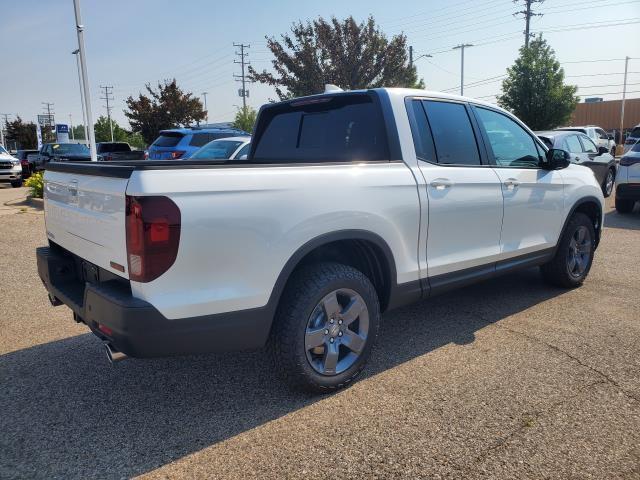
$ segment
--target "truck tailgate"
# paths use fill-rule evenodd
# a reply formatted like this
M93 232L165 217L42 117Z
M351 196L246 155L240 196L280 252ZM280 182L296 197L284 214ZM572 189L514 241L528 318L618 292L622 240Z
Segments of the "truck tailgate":
M115 274L127 278L125 215L126 211L126 189L129 179L68 173L48 170L45 174L44 203L47 237L52 241L84 259ZM124 268L124 272L113 267L113 263Z

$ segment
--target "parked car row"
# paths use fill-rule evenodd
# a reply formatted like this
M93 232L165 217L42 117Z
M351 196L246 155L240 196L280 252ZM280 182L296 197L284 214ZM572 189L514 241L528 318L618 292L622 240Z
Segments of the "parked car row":
M616 179L616 191L615 202L616 210L620 213L630 213L633 209L636 202L640 200L640 140L636 140L634 144L627 149L625 143L625 153L620 160L618 173Z

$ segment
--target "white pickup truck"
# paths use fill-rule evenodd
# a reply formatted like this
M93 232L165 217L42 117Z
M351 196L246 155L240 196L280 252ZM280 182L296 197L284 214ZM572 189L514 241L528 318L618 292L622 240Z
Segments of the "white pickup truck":
M540 266L544 279L566 288L579 286L588 274L603 226L603 194L591 170L569 163L566 151L548 150L520 120L493 105L461 97L410 89L378 89L323 94L267 105L261 108L247 160L201 160L92 163L50 163L45 174L46 231L50 246L37 249L38 271L54 305L63 303L104 342L111 360L269 347L279 371L296 387L327 392L348 385L362 370L376 340L382 312L458 287L522 268Z

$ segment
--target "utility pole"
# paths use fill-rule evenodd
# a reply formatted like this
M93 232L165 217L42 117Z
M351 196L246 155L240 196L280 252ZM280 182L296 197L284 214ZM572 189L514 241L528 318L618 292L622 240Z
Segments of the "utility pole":
M85 111L84 98L84 94L83 90L81 70L79 56L79 49L75 49L72 53L76 58L77 68L78 72L79 88L81 100L81 104L82 116L84 131L84 139L88 144L88 136L86 116Z
M413 67L413 46L409 46L409 66L412 67Z
M81 69L81 75L83 87L83 94L87 120L88 139L91 156L91 161L97 161L97 156L91 107L90 92L85 53L84 36L84 27L81 19L80 4L80 0L74 0L74 9L78 42L79 58Z
M104 90L104 97L99 97L106 101L106 105L107 115L109 123L111 136L111 142L114 142L113 127L110 114L111 108L109 104L109 100L114 100L114 98L111 94L114 86L102 86L101 84L100 88Z
M53 117L55 113L51 113L51 108L54 104L55 103L47 102L41 102L47 114L47 120L49 124L48 126L49 128L49 132L51 132L51 127L55 128L55 121Z
M536 16L542 16L543 14L532 12L532 4L537 3L543 3L545 0L524 0L525 5L525 9L514 13L514 16L522 15L526 22L524 34L525 34L525 47L529 47L529 40L532 35L530 32L530 23L531 17ZM514 0L514 3L517 3L522 0Z
M251 64L244 59L248 56L248 53L245 53L245 48L250 48L250 45L240 44L233 43L233 46L241 49L239 52L236 52L236 55L240 57L240 60L234 60L234 63L241 65L241 75L234 75L236 81L240 81L242 84L242 88L239 93L243 100L243 110L247 109L246 108L246 98L250 95L246 87L245 67Z
M469 47L473 47L473 44L461 44L454 47L453 46L454 51L456 49L460 49L461 51L461 76L460 95L463 96L464 94L464 52L465 48Z
M624 152L624 115L626 95L627 79L628 69L628 65L630 58L629 56L625 56L625 66L623 86L623 93L621 105L620 131L620 145L622 145L622 152Z
M7 145L5 145L5 141L4 130L8 125L8 117L12 114L2 113L0 115L4 117L4 127L1 123L0 126L0 145L5 147L8 151Z
M69 127L71 134L71 138L74 142L75 141L73 127L72 118L72 114L69 114L70 124L69 122Z
M208 92L202 92L202 96L204 97L204 107L206 114L206 121L208 124L209 119L208 117L207 100L207 96Z

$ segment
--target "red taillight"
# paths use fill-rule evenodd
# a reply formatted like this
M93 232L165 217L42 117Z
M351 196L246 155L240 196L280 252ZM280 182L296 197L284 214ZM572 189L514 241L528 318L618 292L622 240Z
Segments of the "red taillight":
M29 164L28 160L21 160L21 166L26 167L30 166L29 165Z
M155 196L141 197L127 196L126 213L126 233L129 276L131 280L141 282L149 282L159 277L171 267L177 256L180 236L181 220L180 210L172 200L163 196Z
M100 331L108 336L112 336L113 334L113 330L108 327L104 325L100 324L98 324L98 328Z
M623 166L631 166L640 163L640 157L623 156L620 160L620 165Z
M171 155L172 159L178 159L182 157L184 155L185 151L173 151L175 152L171 152Z

